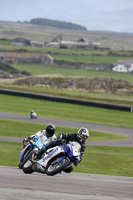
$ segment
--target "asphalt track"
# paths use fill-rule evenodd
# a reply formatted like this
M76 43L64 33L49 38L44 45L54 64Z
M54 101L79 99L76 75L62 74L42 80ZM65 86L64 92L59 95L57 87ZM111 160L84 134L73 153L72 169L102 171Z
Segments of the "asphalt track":
M71 174L62 173L55 176L48 176L43 174L35 173L28 175L23 173L19 168L11 167L0 166L0 199L3 200L61 200L117 200L133 200L133 178L127 177L112 176L88 174L82 173L69 173Z
M120 127L116 126L111 126L99 124L84 122L80 121L66 120L54 118L40 117L39 117L36 119L32 119L27 115L18 114L12 113L0 112L0 119L8 119L22 121L30 122L35 123L39 123L43 124L52 123L56 125L57 126L71 127L76 128L85 127L89 129L90 130L102 131L104 132L120 134L127 135L129 136L129 139L123 140L104 141L89 141L89 139L87 143L88 145L92 145L111 146L133 146L133 128ZM20 142L24 139L19 137L14 138L10 137L0 137L0 140L7 141L20 141ZM34 135L34 132L33 133Z

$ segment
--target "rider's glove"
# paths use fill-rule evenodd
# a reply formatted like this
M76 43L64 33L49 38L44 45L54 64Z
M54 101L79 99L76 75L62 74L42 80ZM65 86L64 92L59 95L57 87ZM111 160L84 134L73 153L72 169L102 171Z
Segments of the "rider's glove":
M25 146L30 142L28 141L32 140L32 137L27 137L29 138L25 138L23 141L23 143Z
M57 139L57 145L59 145L63 144L63 140L61 139Z
M33 137L28 137L27 140L29 141L33 139Z
M57 139L59 139L57 140L62 139L63 135L63 133L59 133Z
M40 150L38 151L38 155L42 155L45 151L46 153L46 147L45 146Z

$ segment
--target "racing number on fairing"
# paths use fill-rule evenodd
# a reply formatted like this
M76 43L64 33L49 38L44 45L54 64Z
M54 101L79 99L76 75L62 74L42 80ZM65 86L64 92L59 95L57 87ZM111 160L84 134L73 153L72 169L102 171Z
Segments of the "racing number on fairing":
M42 149L44 147L44 143L43 145L39 140L35 140L37 141L33 141L31 142L35 145L40 149Z
M80 155L79 154L79 153L75 147L73 145L72 147L73 151L73 155L76 156Z

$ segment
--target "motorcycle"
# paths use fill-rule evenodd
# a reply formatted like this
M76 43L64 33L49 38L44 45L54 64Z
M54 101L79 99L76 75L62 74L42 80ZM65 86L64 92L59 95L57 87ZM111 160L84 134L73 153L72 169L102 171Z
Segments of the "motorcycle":
M67 144L62 144L49 149L43 154L41 158L35 157L34 151L33 151L31 160L30 159L30 163L28 162L26 162L23 166L23 172L26 173L37 172L53 176L59 173L61 173L61 171L65 171L66 169L70 167L74 164L79 162L80 160L80 154L79 150L81 147L79 143L75 144L74 143L69 141ZM32 169L31 167L31 163L32 161Z
M36 135L33 139L28 141L27 145L22 148L19 155L19 161L20 161L19 165L18 165L20 169L22 169L24 164L29 161L30 162L29 165L29 166L32 165L30 161L28 160L32 159L31 158L33 150L38 150L39 148L39 150L43 148L44 146L44 144L39 141L37 136ZM31 171L33 171L32 168Z
M37 113L33 111L31 111L30 114L30 118L33 119L37 119Z

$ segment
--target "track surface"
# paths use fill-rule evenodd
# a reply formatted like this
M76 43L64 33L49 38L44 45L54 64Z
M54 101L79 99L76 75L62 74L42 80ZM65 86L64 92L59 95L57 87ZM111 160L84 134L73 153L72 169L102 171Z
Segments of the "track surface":
M43 200L41 199L48 200L66 200L70 199L75 200L133 200L133 178L113 176L98 175L78 173L74 173L68 174L64 173L57 175L53 177L41 174L34 173L30 175L24 174L20 169L13 167L8 167L0 166L0 199L3 200L11 199L14 200L35 200L33 199L39 200Z
M127 135L131 138L125 140L107 141L88 141L88 145L93 145L112 146L133 146L133 128L129 128L113 126L104 125L92 123L69 120L66 120L54 118L38 117L38 119L29 119L31 118L27 115L23 115L19 114L11 113L0 112L0 118L3 119L9 119L14 120L25 121L35 123L41 123L43 124L52 123L59 126L70 127L79 128L83 126L89 129L90 130L94 130L106 132L111 133L122 134ZM0 137L0 140L21 141L24 139L22 138L14 138Z

